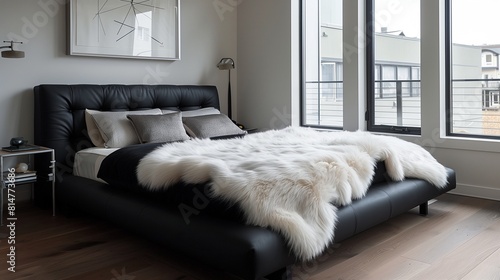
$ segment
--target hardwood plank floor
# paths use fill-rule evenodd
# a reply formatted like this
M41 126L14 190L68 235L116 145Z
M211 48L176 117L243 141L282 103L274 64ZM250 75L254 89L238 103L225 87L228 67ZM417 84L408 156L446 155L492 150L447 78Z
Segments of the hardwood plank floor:
M301 277L296 279L462 279L490 257L495 258L495 252L499 243L493 236L500 237L500 202L452 195L443 195L434 203L429 206L429 215L425 217L415 215L411 212L417 213L415 209L345 241L334 250L330 254L308 277ZM481 279L500 279L500 259L488 261L491 274L498 278L477 278ZM368 248L359 249L360 243L364 243ZM342 258L347 252L351 252L349 256ZM401 223L405 223L405 227L400 227Z
M338 244L333 245L314 261L295 264L289 271L293 279L476 279L500 279L500 202L446 194L430 205L428 216L419 216L417 208ZM101 279L124 280L157 279L235 279L229 275L167 251L150 242L97 219L83 216L70 218L61 216L52 217L50 211L37 208L28 202L17 205L16 238L16 273L9 272L6 264L10 246L7 242L8 229L5 225L0 228L0 279Z

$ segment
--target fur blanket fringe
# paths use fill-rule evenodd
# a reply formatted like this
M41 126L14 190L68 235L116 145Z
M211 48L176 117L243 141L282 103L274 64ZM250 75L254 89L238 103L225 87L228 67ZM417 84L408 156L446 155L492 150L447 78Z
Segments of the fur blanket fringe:
M242 138L223 140L196 139L183 142L166 144L144 157L138 166L137 173L140 183L152 190L167 188L181 180L190 183L211 182L212 195L237 204L243 209L248 224L271 228L281 233L286 239L294 254L302 260L309 260L320 254L332 240L336 221L336 206L351 204L352 199L360 199L365 195L374 175L374 167L377 161L384 161L389 176L397 182L407 177L425 179L439 188L447 184L447 174L445 168L440 164L424 149L417 145L394 137L377 135L366 132L320 132L312 129L296 127L289 127L284 129L252 134Z

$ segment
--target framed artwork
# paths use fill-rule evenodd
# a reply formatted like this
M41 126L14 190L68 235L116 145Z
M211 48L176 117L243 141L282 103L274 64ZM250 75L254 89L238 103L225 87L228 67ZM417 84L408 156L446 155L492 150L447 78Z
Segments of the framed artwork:
M179 0L70 0L69 13L69 31L70 35L69 50L69 55L99 56L165 60L180 60L180 13Z

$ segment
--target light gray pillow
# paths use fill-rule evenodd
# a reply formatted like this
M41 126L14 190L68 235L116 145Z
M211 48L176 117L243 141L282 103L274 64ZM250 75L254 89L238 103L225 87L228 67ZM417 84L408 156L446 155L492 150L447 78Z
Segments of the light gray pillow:
M173 113L180 112L179 110L173 110L163 109L161 110L162 114L169 114Z
M198 116L209 115L220 114L220 111L217 109L213 107L208 107L199 109L196 110L182 111L182 117L193 117Z
M141 143L148 143L169 142L189 140L189 136L187 135L182 123L181 112L174 113L159 115L128 115L127 118L131 120Z
M185 128L188 134L193 137L200 138L208 138L225 136L236 135L242 135L246 134L246 131L242 130L237 126L233 122L230 118L223 114L216 114L212 115L208 115L192 117L183 117L182 119Z
M104 147L104 139L103 139L99 130L92 116L95 112L100 112L95 110L86 109L85 112L85 118L87 130L89 137L94 146L99 147Z
M119 148L134 144L140 144L139 140L131 121L127 119L127 115L151 115L153 114L160 115L162 111L158 108L154 109L137 111L120 111L116 112L108 111L101 111L87 110L90 116L100 133L103 142L102 146L95 146L110 148ZM90 130L88 127L90 137Z

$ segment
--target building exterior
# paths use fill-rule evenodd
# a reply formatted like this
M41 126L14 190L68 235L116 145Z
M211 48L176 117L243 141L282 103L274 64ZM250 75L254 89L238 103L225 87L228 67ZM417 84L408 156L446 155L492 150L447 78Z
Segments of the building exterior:
M482 78L485 80L482 82L483 90L483 94L482 103L483 110L499 110L500 108L500 60L499 62L500 45L486 45L482 47L481 56L482 74Z
M420 95L425 94L437 94L420 92L420 39L407 37L400 33L376 33L375 64L375 109L376 123L386 125L399 125L419 127L421 118L420 105ZM323 24L317 31L321 35L316 46L308 40L309 48L314 50L317 56L309 55L306 59L306 98L305 102L306 122L311 125L321 125L342 127L343 111L342 103L344 94L342 85L343 75L343 63L349 63L349 44L342 44L342 27ZM482 119L482 112L484 105L484 90L481 79L484 71L482 60L486 61L486 55L480 47L454 44L453 49L453 121L456 132L475 133L482 133L483 128L478 119ZM397 105L396 91L398 86L402 92L402 106ZM490 57L496 62L495 75L500 75L498 68L498 55ZM469 81L470 77L478 77L477 81ZM498 88L496 88L496 100L498 104ZM398 107L403 110L398 115Z

